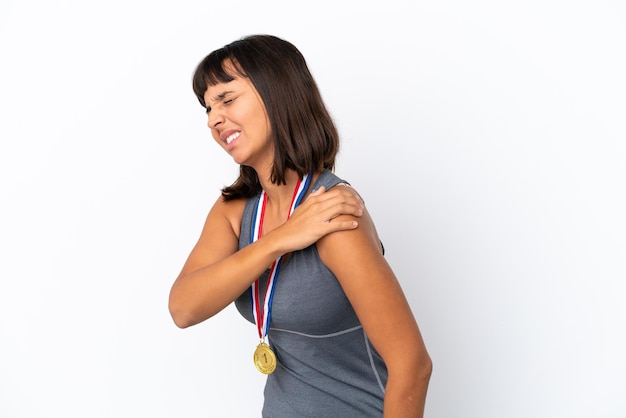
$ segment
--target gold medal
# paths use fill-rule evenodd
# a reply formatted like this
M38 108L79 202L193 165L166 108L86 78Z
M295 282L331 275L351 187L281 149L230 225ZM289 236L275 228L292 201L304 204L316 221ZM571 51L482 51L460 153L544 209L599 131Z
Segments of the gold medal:
M275 371L277 365L277 361L276 357L274 353L268 345L263 341L257 346L257 347L254 353L254 363L256 367L261 373L266 374L270 374Z
M281 254L272 264L268 273L265 293L261 301L260 280L255 280L251 286L252 304L253 314L259 337L261 341L255 350L253 359L256 368L262 373L267 375L272 373L276 370L277 364L277 359L275 354L269 346L264 342L270 328L272 297L282 258ZM259 200L255 209L255 214L253 228L250 241L251 244L262 236L262 228L264 221L264 216L268 198L266 192L262 191L259 196ZM308 189L313 174L313 170L298 180L295 186L289 213L287 219L289 218Z

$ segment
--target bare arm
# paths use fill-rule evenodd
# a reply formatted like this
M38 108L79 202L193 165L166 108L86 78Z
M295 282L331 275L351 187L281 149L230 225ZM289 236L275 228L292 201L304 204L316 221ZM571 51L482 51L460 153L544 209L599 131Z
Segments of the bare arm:
M385 395L384 408L384 416L398 418L423 418L426 396L432 365L417 324L402 290L393 272L382 255L380 244L372 221L367 212L360 219L360 228L353 230L347 230L324 236L317 244L318 250L323 261L337 277L356 312L369 338L384 360L388 370L388 378ZM346 220L352 217L342 215L337 220Z
M328 192L322 188L308 197L294 212L290 219L282 225L250 245L238 251L238 226L241 220L245 204L243 200L224 202L221 198L217 200L208 215L199 240L194 247L170 291L169 304L170 313L176 325L183 328L197 324L211 317L221 311L245 291L265 270L279 256L288 252L301 249L313 243L326 234L339 230L356 228L357 224L354 218L333 222L327 222L341 214L361 215L362 204L356 193L347 188L336 188Z

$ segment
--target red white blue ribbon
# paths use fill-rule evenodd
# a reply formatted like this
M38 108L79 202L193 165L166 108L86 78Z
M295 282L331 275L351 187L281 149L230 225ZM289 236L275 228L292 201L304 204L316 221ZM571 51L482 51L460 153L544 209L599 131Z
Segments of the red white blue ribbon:
M282 255L272 263L269 271L267 284L263 299L263 306L261 309L260 291L260 287L258 278L253 284L252 292L252 304L253 314L260 339L263 340L266 336L269 330L271 318L271 310L275 284L279 273ZM267 195L263 190L258 201L252 226L251 243L259 239L263 233L262 231L267 201ZM289 219L294 210L298 206L308 187L312 177L312 173L303 176L303 178L298 180L293 195L289 213L287 219Z

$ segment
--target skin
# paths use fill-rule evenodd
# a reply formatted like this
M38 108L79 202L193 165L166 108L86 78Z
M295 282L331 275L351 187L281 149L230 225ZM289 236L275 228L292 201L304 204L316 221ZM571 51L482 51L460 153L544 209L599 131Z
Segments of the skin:
M201 234L171 289L169 307L176 326L183 328L197 324L213 316L231 303L251 285L280 255L301 249L316 243L322 261L336 276L357 314L368 336L386 363L389 373L384 402L384 418L423 417L427 388L432 366L417 324L397 279L383 256L374 224L357 192L350 187L335 187L327 191L323 188L309 194L287 221L293 188L298 179L297 172L287 171L287 185L274 185L269 181L274 152L270 136L270 124L262 101L249 79L237 77L233 81L209 87L204 95L208 110L208 125L215 141L239 164L244 164L254 168L268 197L262 238L238 251L238 240L245 203L243 199L226 202L218 198L208 214ZM237 138L228 144L225 139L233 134Z

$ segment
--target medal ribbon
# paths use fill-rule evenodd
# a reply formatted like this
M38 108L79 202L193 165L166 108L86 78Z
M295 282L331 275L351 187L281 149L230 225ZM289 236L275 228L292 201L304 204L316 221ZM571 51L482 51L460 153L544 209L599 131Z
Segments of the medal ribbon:
M260 290L259 278L253 283L252 300L252 304L253 314L260 339L263 340L268 333L271 319L271 310L273 295L277 277L279 273L282 255L272 263L269 271L267 284L263 299L263 309L261 309ZM258 201L253 223L253 230L251 236L251 244L262 236L262 231L267 201L267 195L263 190ZM300 202L311 181L312 173L311 173L298 180L293 195L289 213L287 219L289 219L291 215Z

